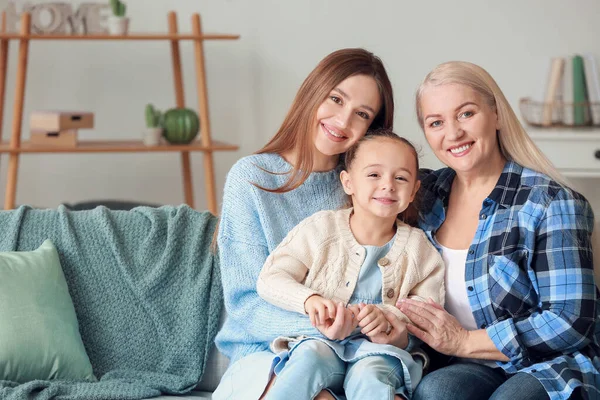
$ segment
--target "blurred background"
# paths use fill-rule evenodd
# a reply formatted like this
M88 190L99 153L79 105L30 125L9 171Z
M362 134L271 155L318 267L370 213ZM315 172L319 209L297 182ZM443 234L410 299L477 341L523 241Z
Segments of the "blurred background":
M487 1L311 0L126 0L131 32L167 32L167 12L177 11L180 32L189 32L191 13L200 12L204 32L240 34L239 41L204 41L210 117L213 139L239 144L239 152L215 152L216 183L219 205L226 173L236 160L259 149L278 129L302 81L324 56L338 48L363 46L383 59L394 87L396 107L395 131L421 146L422 166L438 169L441 165L429 150L416 120L414 109L414 91L426 74L439 63L450 60L464 60L479 64L491 73L518 114L519 98L530 96L542 101L550 58L579 52L600 55L600 2L596 0L524 0ZM44 109L89 110L95 113L95 129L79 131L79 139L140 139L145 126L144 106L151 102L162 110L175 105L169 42L165 41L34 41L30 43L22 137L28 137L28 116L32 110ZM161 204L180 204L183 200L179 154L102 153L27 155L21 156L16 203L51 208L61 203L110 198ZM186 106L196 109L198 102L192 42L181 42ZM3 124L4 141L10 137L12 119L18 42L11 41L9 51L6 102ZM196 209L205 209L202 153L191 153ZM600 206L600 191L595 178L577 178L572 182L594 203L597 214ZM0 155L0 192L4 194L8 155ZM15 0L16 10L20 12L25 2ZM81 3L72 1L74 10Z

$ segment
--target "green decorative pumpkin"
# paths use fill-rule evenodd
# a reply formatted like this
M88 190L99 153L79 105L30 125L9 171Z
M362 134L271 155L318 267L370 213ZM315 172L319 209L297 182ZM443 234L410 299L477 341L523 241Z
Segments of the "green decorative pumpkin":
M200 124L198 116L195 111L185 108L174 108L165 112L162 117L162 125L164 130L163 135L168 142L172 144L187 144L193 141L199 131Z

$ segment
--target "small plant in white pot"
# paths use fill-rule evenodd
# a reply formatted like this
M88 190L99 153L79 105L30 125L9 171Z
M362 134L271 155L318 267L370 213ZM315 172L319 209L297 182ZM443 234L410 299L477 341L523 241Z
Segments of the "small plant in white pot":
M110 3L112 11L112 15L109 16L107 20L108 30L111 35L123 35L127 34L129 25L129 18L125 16L126 12L126 4L118 0L110 0Z
M147 104L145 110L145 116L147 128L144 132L143 137L143 141L146 146L155 146L160 144L163 133L163 129L161 125L161 121L162 113L158 110L156 110L152 104Z

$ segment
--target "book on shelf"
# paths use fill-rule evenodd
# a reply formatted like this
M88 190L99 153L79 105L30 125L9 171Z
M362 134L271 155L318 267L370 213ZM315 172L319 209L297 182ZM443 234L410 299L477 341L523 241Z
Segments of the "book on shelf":
M582 56L577 54L573 56L573 89L574 111L574 125L584 125L590 122L590 118L589 114L588 98L583 60Z
M574 121L573 96L573 62L572 57L566 57L565 60L563 77L562 78L562 99L563 103L562 112L563 110L562 116L563 118L561 122L567 125L573 125Z
M561 57L556 57L551 60L550 70L548 77L544 99L544 104L542 112L542 126L550 126L556 120L562 120L561 112L562 96L562 82L564 70L565 59Z
M598 67L596 59L593 54L583 54L583 61L588 98L590 103L590 113L593 124L600 125L600 77L598 71Z
M550 126L557 123L568 125L600 125L600 68L594 54L586 53L560 57L553 57L547 65L547 70L545 76L546 80L542 97L543 101L537 105L537 109L527 112L532 114L527 116L541 126Z

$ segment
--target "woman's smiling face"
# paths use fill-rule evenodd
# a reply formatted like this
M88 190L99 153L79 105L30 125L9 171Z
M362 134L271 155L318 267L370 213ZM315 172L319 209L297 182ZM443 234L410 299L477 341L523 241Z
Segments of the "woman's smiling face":
M441 85L431 85L425 88L421 96L420 106L423 117L423 128L427 141L439 160L449 167L458 172L475 172L491 160L501 155L497 139L498 121L496 110L485 102L480 94L468 86L459 84L443 84Z

